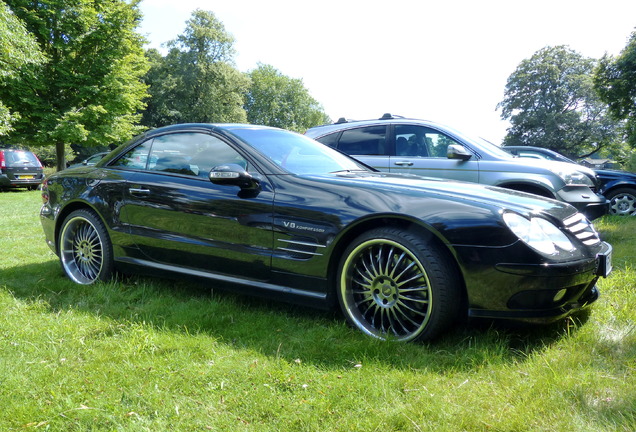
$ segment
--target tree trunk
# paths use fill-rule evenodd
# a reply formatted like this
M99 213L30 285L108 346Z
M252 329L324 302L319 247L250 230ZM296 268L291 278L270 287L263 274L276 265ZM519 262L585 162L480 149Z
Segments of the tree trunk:
M56 165L57 171L60 171L66 168L65 152L65 148L64 143L60 142L56 142Z

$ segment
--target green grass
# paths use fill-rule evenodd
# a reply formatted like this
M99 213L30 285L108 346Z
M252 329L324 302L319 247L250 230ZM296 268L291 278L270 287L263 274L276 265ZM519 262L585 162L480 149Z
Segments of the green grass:
M39 192L0 192L0 431L46 430L51 431L491 431L636 431L636 269L632 266L636 255L636 219L604 218L595 224L604 237L613 244L615 269L611 277L600 282L602 296L585 322L569 319L548 327L513 327L479 325L455 329L435 343L403 345L375 341L346 326L339 315L222 292L208 285L138 277L86 287L75 285L63 276L57 259L45 245L37 213L40 205Z

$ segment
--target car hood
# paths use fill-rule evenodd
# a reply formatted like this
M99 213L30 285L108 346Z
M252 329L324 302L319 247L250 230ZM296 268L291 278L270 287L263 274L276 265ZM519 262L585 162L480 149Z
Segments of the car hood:
M578 164L560 161L551 161L551 160L514 157L508 161L524 167L532 166L550 170L553 172L559 172L576 170L583 173L592 178L595 176L594 170Z
M455 181L404 174L374 173L350 173L337 175L332 181L345 182L357 188L366 188L390 197L400 195L416 198L427 197L437 197L448 200L474 203L480 207L493 206L502 209L514 210L525 215L536 214L542 212L549 213L559 218L564 218L576 212L575 208L566 203L531 194L493 186L482 185L476 183Z
M636 182L636 173L625 171L615 170L597 169L593 170L599 175L599 177L616 179L629 179Z

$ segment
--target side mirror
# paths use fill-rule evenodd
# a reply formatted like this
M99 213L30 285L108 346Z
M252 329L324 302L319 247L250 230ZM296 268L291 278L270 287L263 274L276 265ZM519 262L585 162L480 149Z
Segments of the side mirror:
M450 144L447 149L447 159L456 159L464 161L469 160L472 156L472 154L466 150L463 146L456 144Z
M237 164L227 164L218 166L212 168L209 173L209 179L213 184L222 185L231 185L240 187L243 190L251 190L258 189L260 185L260 181L249 173L241 166Z

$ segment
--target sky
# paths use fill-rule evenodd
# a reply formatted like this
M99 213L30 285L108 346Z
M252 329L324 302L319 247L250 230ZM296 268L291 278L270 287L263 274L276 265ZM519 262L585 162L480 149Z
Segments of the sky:
M148 40L147 48L156 48L165 53L164 43L182 34L193 11L199 9L213 12L235 39L235 65L242 73L255 69L259 63L271 65L288 77L301 79L311 95L334 121L341 117L352 119L378 118L385 113L436 121L497 143L505 136L509 123L501 119L497 104L502 101L507 80L521 62L546 46L566 45L584 56L598 59L606 55L619 55L636 27L636 0L434 0L320 0L142 0L140 7L144 17L139 30Z

